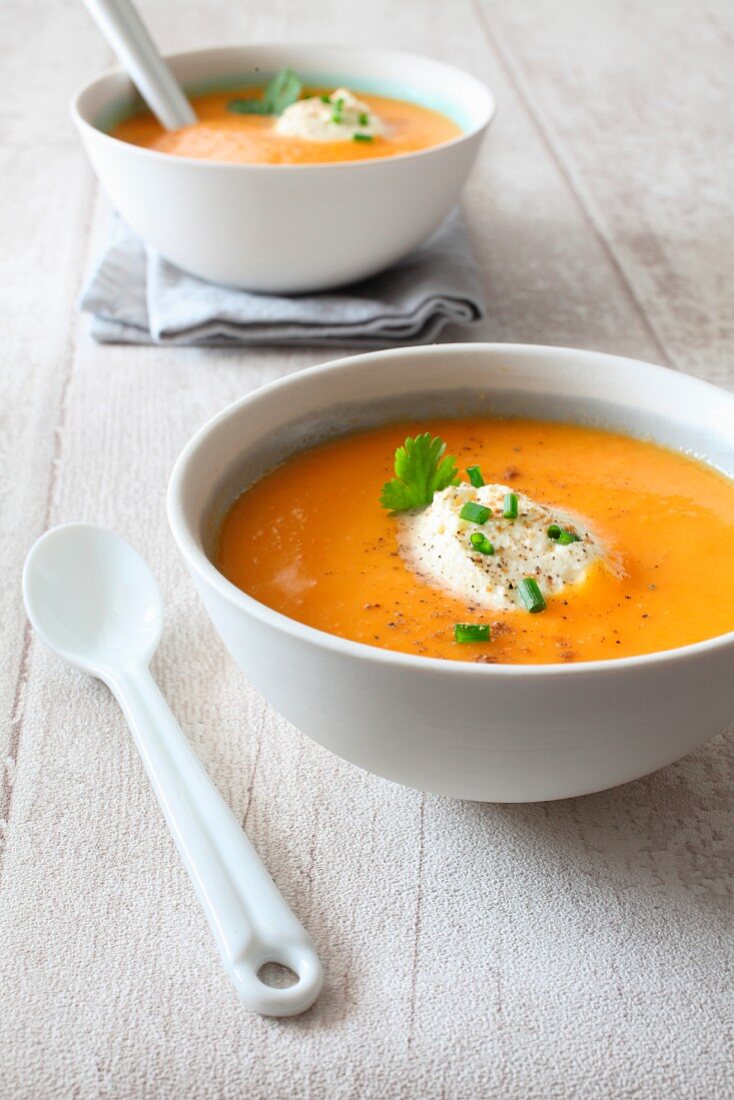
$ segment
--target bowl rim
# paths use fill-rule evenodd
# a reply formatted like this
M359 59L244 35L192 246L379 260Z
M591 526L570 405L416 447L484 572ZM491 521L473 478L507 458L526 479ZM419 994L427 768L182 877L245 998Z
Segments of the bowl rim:
M539 358L560 353L577 360L617 360L642 367L663 377L681 373L670 368L623 356L562 346L477 341L396 348L339 357L284 376L257 388L231 403L204 423L193 435L178 456L169 479L166 501L167 515L173 537L188 567L232 605L265 623L307 643L338 652L345 656L432 674L497 677L586 677L602 674L607 675L690 659L734 645L734 630L698 642L640 655L574 663L494 664L420 656L358 642L309 626L269 607L241 590L224 576L207 556L185 518L181 498L181 487L201 445L224 421L238 416L242 407L282 389L307 376L315 377L380 358L419 354L429 356L480 350L497 353L537 354ZM704 380L685 374L685 378L695 388L715 392L734 406L734 395Z
M112 76L127 75L123 65L111 66L77 86L69 101L69 111L72 119L79 130L112 147L123 147L133 155L156 162L179 163L201 170L215 168L237 171L280 172L287 170L305 172L330 170L369 169L379 170L382 165L431 155L479 137L486 131L496 114L496 99L490 88L476 76L448 62L408 51L382 48L345 46L337 43L302 43L269 42L261 43L228 44L164 54L166 62L184 60L228 50L264 51L279 49L294 49L333 50L347 53L367 55L374 53L389 55L396 60L405 58L432 63L450 70L475 83L485 99L485 108L483 120L451 139L423 149L376 158L303 164L278 164L233 162L176 155L122 141L96 126L85 117L80 108L80 101L88 91Z

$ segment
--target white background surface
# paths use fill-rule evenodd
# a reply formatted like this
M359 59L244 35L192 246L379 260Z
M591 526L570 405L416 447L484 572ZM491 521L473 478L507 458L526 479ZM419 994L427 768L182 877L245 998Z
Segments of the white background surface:
M557 804L497 808L425 797L362 774L304 740L252 692L216 640L174 550L162 508L166 479L179 448L203 420L249 388L323 358L323 354L95 348L73 306L91 258L103 239L107 214L65 112L73 86L111 61L80 4L6 2L0 65L3 75L0 227L2 278L1 528L2 592L0 856L0 1097L220 1097L720 1097L734 1094L731 979L732 741L724 737L655 776L609 793ZM617 0L454 0L450 3L333 0L265 4L149 2L142 8L162 46L174 49L239 40L354 40L424 51L469 69L492 85L500 110L467 195L468 218L491 305L477 338L568 344L631 354L733 386L731 7L720 0L633 5ZM113 525L148 557L164 589L169 619L155 670L176 714L321 952L328 978L317 1008L296 1021L251 1017L236 1003L118 712L106 691L67 672L32 639L24 621L18 580L25 549L47 526L73 518Z

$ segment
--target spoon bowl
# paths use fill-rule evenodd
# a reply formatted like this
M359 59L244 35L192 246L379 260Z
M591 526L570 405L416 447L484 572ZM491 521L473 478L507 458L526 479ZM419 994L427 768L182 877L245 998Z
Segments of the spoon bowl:
M137 661L148 664L156 648L162 632L162 603L157 584L146 562L133 548L114 532L94 526L74 523L57 527L40 538L27 556L23 578L24 596L30 621L47 646L55 651L69 664L80 670L104 678L105 671Z

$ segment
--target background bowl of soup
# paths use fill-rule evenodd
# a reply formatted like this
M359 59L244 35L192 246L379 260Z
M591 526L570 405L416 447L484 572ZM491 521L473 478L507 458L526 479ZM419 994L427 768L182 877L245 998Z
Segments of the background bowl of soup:
M672 762L719 732L734 718L734 625L712 615L711 636L688 645L679 624L732 594L731 569L713 569L716 553L690 554L696 603L661 584L655 594L667 631L661 651L617 658L611 620L609 658L568 663L497 664L447 660L388 650L325 632L283 614L234 586L217 567L221 526L236 496L274 467L315 444L397 421L473 416L533 417L555 425L569 423L623 434L614 444L617 464L625 467L625 439L630 439L630 455L646 440L700 460L715 470L721 493L734 490L734 396L684 374L627 359L577 350L529 346L472 344L398 350L357 356L308 370L258 390L219 414L192 439L177 462L169 485L168 512L173 534L205 606L224 643L254 685L294 725L325 747L363 768L409 786L451 796L501 802L544 800L584 794L636 778ZM653 479L643 503L653 517L676 500L676 488L661 475L659 491ZM335 509L332 539L347 541L346 517ZM670 538L685 541L685 518L676 521ZM572 646L574 627L571 605L567 627ZM627 463L631 485L635 483L635 463Z
M331 89L340 87L405 103L407 112L423 109L450 124L437 132L437 143L421 149L376 158L364 144L344 142L344 160L321 163L235 163L161 152L110 135L142 105L130 81L120 69L112 69L84 85L73 97L71 111L92 165L117 210L144 240L179 267L204 279L260 292L293 293L323 290L361 279L390 266L424 241L440 224L459 197L494 111L493 96L479 80L445 63L401 52L336 47L261 45L207 49L173 55L167 59L175 75L191 95L232 91L238 97L247 86L260 87L276 72L290 66L308 87Z

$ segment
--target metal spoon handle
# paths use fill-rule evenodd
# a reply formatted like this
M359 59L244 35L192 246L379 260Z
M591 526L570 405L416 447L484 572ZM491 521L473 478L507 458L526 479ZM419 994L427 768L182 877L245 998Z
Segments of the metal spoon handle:
M97 25L152 111L164 127L169 130L196 123L196 116L182 89L159 53L148 31L130 0L83 0Z
M304 1011L316 1000L322 984L322 970L308 934L291 912L240 826L202 766L146 667L131 666L104 677L120 703L131 729L154 790L181 857L209 923L225 967L243 1002L260 1014L288 1017ZM297 983L287 988L268 987L257 975L265 962L281 963L298 975Z

